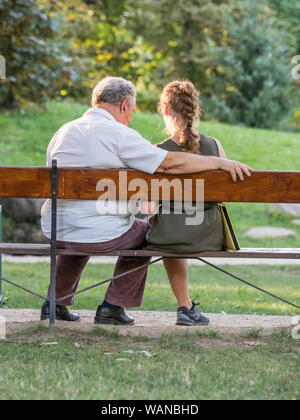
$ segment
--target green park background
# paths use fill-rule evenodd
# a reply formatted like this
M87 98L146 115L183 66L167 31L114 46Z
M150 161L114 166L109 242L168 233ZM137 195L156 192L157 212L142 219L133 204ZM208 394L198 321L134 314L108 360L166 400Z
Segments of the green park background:
M57 129L65 123L81 116L90 106L91 90L100 79L108 75L119 76L132 80L137 88L137 108L130 125L154 144L166 138L163 121L156 108L161 90L166 83L174 79L191 80L199 90L204 116L199 126L200 131L220 140L229 158L245 162L257 170L299 170L300 130L299 82L293 59L300 50L300 3L295 0L284 1L264 0L257 2L245 0L150 1L74 0L15 0L13 9L9 0L3 0L0 4L0 54L6 58L6 79L0 80L0 160L2 165L45 166L47 145ZM242 247L297 247L300 241L300 226L292 223L294 217L271 208L268 204L230 203L228 207ZM222 311L252 313L294 313L287 306L257 295L236 284L236 300L232 298L230 289L222 288L221 301L207 298L203 304L206 311ZM292 281L283 281L278 269L263 267L253 268L252 279L264 283L272 279L275 288L285 289L291 299L295 298L294 287L298 272L291 269ZM155 286L155 281L148 284L157 291L146 293L144 309L172 309L175 302L170 290L161 291L165 286ZM282 227L292 229L296 235L280 238L248 238L243 233L255 226ZM39 301L11 291L7 286L11 307L38 307ZM216 281L214 273L198 267L194 276L191 268L191 282L195 281L195 295L200 298L203 293L196 285L199 271L204 270L206 282L212 282L211 297L215 294ZM16 241L14 234L16 223L6 214L3 218L4 241ZM79 307L94 308L100 294L92 292L92 297L78 299ZM98 275L89 268L81 281L89 283ZM18 269L6 262L4 269L17 278ZM160 274L153 268L154 278L166 284L166 274ZM35 275L30 267L21 267L33 283ZM48 280L45 272L44 284L39 286L42 292L47 286ZM244 296L246 303L238 302ZM102 276L107 275L107 269L103 270ZM38 220L36 230L40 228Z
M90 105L91 90L100 79L108 75L119 76L132 80L137 88L137 108L130 125L154 144L166 138L163 121L156 108L161 90L166 83L174 79L191 80L199 90L204 115L199 127L200 131L221 141L228 158L243 161L257 170L299 170L300 131L299 80L295 58L300 50L300 3L296 0L264 0L257 2L246 0L160 0L127 0L123 1L101 0L15 0L13 9L9 0L2 0L0 4L0 53L6 60L6 78L0 81L0 160L2 165L45 165L47 146L52 136L61 125L82 115ZM242 247L297 247L300 241L300 226L292 223L294 217L271 208L268 204L230 203L228 207ZM296 235L280 238L249 238L243 234L253 226L285 227L293 230ZM5 241L14 241L15 222L6 214L3 218ZM245 308L229 300L226 309L235 312L241 310L254 311L251 298ZM146 304L146 308L160 307L158 298L155 293L153 298ZM285 305L274 303L280 313L292 313ZM272 313L273 305L257 308L260 313ZM204 303L206 310L222 310L222 306ZM26 299L14 302L18 295L14 295L10 304L26 305ZM174 303L170 294L170 301L166 300L163 309L170 309ZM267 276L260 276L261 269L255 268L255 277L265 280ZM279 276L270 275L280 286L284 288ZM39 304L29 299L27 306Z
M0 165L45 166L47 145L54 133L61 125L82 115L90 105L91 90L99 80L108 75L123 77L132 81L137 89L137 108L130 125L154 144L165 139L163 120L155 111L163 85L175 79L191 80L199 91L204 114L199 126L201 132L220 140L229 158L245 162L256 170L299 170L300 140L300 69L296 58L300 53L300 0L64 0L0 0L0 54L6 59L6 78L0 81ZM122 338L100 329L83 335L64 331L56 334L38 326L10 343L0 343L0 398L119 399L149 398L268 399L299 399L299 347L286 332L260 342L260 331L255 331L226 343L216 333L155 339L139 338ZM241 314L297 315L294 309L244 286L207 267L190 266L190 288L192 298L200 300L202 312ZM293 217L270 208L268 204L229 203L228 208L242 247L300 247L300 226L292 223ZM299 266L251 266L224 267L254 283L299 304ZM177 306L162 265L150 268L142 309L175 311ZM4 262L2 275L45 296L49 281L48 264L22 264ZM41 300L4 285L5 308L40 308ZM292 229L296 234L290 237L253 239L243 236L253 226L271 226ZM85 287L110 277L113 271L112 264L90 265L84 271L80 287ZM75 308L96 310L106 288L93 290L77 298ZM120 364L119 358L123 351L151 350L154 356L147 361L143 355L124 355L133 361ZM14 221L4 214L4 240L13 242ZM42 348L40 343L46 340L59 344ZM252 347L241 345L245 340L256 343ZM209 340L208 347L201 347L204 340Z

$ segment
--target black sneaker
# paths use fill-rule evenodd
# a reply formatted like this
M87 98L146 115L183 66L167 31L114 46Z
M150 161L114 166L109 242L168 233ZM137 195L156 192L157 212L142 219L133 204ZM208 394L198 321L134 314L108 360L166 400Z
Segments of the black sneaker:
M186 307L179 307L177 310L177 320L176 325L185 326L205 326L209 325L209 319L200 313L200 312L194 307L199 305L199 303L196 303L192 302L193 305L191 309L189 309Z

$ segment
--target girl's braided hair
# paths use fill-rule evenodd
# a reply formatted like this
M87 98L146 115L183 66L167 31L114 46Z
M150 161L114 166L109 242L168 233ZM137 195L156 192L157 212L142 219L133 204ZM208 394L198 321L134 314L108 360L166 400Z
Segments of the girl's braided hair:
M202 110L199 105L199 94L191 81L174 81L165 86L161 96L158 108L159 112L163 114L163 108L166 104L171 115L184 127L180 137L180 143L186 151L197 154L199 154L199 146L200 136L198 131L194 127L202 114Z

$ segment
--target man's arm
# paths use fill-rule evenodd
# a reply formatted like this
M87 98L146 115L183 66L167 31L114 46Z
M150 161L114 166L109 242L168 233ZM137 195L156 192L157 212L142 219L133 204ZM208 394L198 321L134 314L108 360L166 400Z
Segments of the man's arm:
M234 182L235 182L238 176L243 182L244 178L244 174L251 177L252 168L240 162L212 156L203 156L191 153L173 152L169 152L158 168L156 172L173 175L178 174L184 174L197 173L209 170L223 170L230 173Z
M215 139L215 140L217 143L218 148L219 152L219 156L222 158L227 159L227 157L222 145L219 140Z

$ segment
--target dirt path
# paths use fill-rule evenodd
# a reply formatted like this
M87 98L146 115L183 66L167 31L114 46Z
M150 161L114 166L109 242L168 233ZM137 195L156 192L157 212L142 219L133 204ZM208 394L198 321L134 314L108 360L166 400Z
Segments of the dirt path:
M135 318L135 325L128 327L123 326L119 327L109 326L104 326L104 328L116 331L119 335L126 336L147 336L158 337L164 334L177 333L191 334L201 331L205 332L214 331L218 332L222 334L235 335L245 334L250 331L259 330L262 336L284 329L293 329L293 317L285 316L267 316L245 315L213 314L205 314L210 318L211 324L207 327L181 327L175 325L176 316L175 312L144 311L128 311L129 315ZM35 325L38 323L48 326L48 321L39 321L40 310L22 309L15 310L11 309L0 309L0 317L5 320L6 326L7 337L16 332L20 332L27 328ZM86 311L80 310L81 322L77 323L56 322L56 328L66 328L71 330L88 331L94 328L94 311Z

